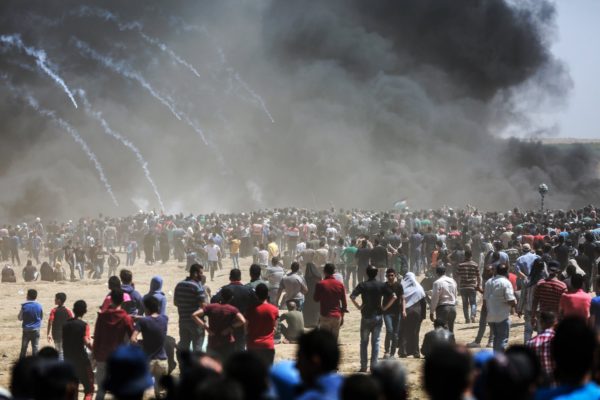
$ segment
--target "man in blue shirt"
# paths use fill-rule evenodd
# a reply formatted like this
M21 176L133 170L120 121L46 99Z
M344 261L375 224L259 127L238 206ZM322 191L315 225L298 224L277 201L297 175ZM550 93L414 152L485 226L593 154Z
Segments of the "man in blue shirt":
M523 280L530 275L531 269L534 262L539 256L532 252L529 243L522 244L522 256L518 257L515 265L515 271L519 279Z
M39 344L41 323L43 319L43 313L42 306L36 301L37 297L37 291L34 289L29 289L27 293L27 301L21 305L21 309L18 316L19 321L22 321L23 334L22 335L22 342L20 356L22 358L26 356L28 346L30 341L32 345L32 355L37 355Z

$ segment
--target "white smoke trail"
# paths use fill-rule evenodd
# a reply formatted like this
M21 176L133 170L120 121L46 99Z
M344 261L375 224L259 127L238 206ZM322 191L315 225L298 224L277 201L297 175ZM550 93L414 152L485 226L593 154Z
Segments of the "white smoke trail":
M143 157L139 149L130 141L124 137L118 132L114 131L103 117L101 112L94 110L88 100L85 91L81 89L78 89L74 92L81 98L86 113L98 121L101 125L105 133L117 140L131 151L135 155L136 159L142 168L144 172L146 179L151 186L156 196L162 210L166 210L165 209L161 196L155 183L150 173L147 161Z
M11 35L0 35L0 42L4 43L4 44L15 47L23 51L28 55L32 57L36 60L36 64L62 88L69 97L75 108L79 108L72 93L62 78L49 67L47 63L47 57L45 52L25 45L18 34L13 34Z
M263 98L255 91L242 79L240 75L229 63L224 51L213 36L208 31L205 26L188 25L179 19L178 22L182 26L184 30L191 31L196 31L206 36L218 55L221 66L229 73L229 83L230 89L226 91L231 92L231 75L235 79L248 94L253 98L256 105L257 103L273 124L275 121L266 104Z
M200 78L200 75L196 68L190 63L178 55L165 44L156 38L151 37L143 32L143 24L137 21L127 22L122 22L118 16L107 10L95 7L83 6L77 11L71 13L81 17L97 17L115 23L121 31L132 30L137 31L140 36L148 43L159 48L159 49L167 54L177 63L183 66L193 73L196 77Z
M143 87L155 98L168 108L177 119L182 120L196 132L200 137L204 144L208 144L203 131L198 125L182 112L177 109L173 101L162 95L149 84L139 72L133 70L121 62L115 61L109 57L102 55L93 49L86 43L76 38L72 37L72 41L82 54L99 62L108 68L122 75L127 78L137 81Z
M89 146L76 130L66 121L58 116L54 111L42 108L34 97L30 94L16 88L11 84L6 75L0 75L13 94L15 94L26 100L30 107L32 108L42 115L50 119L71 135L73 139L81 148L95 167L101 181L104 185L107 192L117 208L119 204L112 190L112 188L105 174L102 166L94 152L89 147Z

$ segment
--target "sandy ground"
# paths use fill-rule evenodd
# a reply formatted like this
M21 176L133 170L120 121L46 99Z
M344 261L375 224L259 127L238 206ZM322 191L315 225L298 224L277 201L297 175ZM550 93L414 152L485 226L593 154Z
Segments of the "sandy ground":
M0 285L0 330L2 339L0 343L0 386L9 387L10 368L19 355L21 339L21 326L17 318L21 303L25 300L25 294L28 288L38 289L38 301L42 304L44 311L44 322L42 328L40 347L49 345L46 338L47 320L50 310L54 305L54 293L65 292L67 296L67 304L70 309L74 301L81 299L87 301L89 313L83 318L93 327L96 317L96 311L107 292L106 277L99 281L89 280L73 283L69 282L53 283L46 282L22 283L19 267L15 267L20 283L4 283ZM140 259L132 268L136 289L143 294L147 293L152 276L161 275L164 280L164 290L168 297L169 334L178 339L177 312L172 302L172 295L175 285L186 276L183 266L172 260L166 263L147 266ZM340 344L342 352L340 371L345 374L353 373L359 369L360 314L348 300L350 312L346 317L340 335ZM410 389L410 398L425 398L421 383L421 372L423 365L423 359L415 359L411 357L400 361L407 370ZM467 343L473 341L479 324L463 324L462 307L458 307L458 315L455 330L457 343ZM216 273L215 280L207 285L214 291L228 282L228 272L232 264L227 258L224 262L224 269ZM291 359L295 356L296 346L292 344L281 344L276 346L276 360ZM522 342L523 322L514 316L511 331L511 343ZM252 258L240 259L244 282L249 279L248 270ZM432 322L425 320L421 329L421 337L432 328ZM483 343L487 343L487 331ZM383 332L380 343L383 346ZM380 357L384 356L381 348Z

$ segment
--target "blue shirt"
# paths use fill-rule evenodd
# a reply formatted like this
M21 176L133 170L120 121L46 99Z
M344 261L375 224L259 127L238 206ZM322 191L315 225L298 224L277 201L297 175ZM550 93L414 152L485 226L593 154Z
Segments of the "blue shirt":
M596 399L600 398L600 386L593 382L589 382L581 387L565 386L559 386L555 388L539 389L535 395L535 400L581 400Z
M336 373L329 373L331 374L322 375L317 379L315 387L308 390L296 397L296 400L335 400L339 399L341 388L344 378L340 375Z
M515 264L516 270L522 272L524 275L529 276L533 264L535 260L540 257L534 253L528 252L528 253L521 255L517 260Z
M27 331L40 330L43 317L43 312L41 304L35 301L27 301L22 304L20 313L19 314L19 320L22 320L22 328Z
M598 329L599 326L600 328L600 296L595 296L591 301L590 312L590 316L594 316L595 318L595 326L594 328Z

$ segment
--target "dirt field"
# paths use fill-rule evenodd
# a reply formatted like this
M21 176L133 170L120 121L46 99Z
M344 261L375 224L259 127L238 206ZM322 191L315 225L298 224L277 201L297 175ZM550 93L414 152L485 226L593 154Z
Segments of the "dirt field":
M20 283L4 283L0 285L0 326L2 337L0 344L0 386L8 387L9 383L10 368L19 355L21 339L21 328L17 316L21 304L25 299L26 289L33 288L38 289L38 298L44 309L44 322L42 328L40 347L48 345L46 337L47 319L54 302L54 293L64 291L67 295L67 304L70 309L75 300L82 299L88 303L88 313L84 319L93 327L96 317L95 311L100 305L107 292L106 279L94 281L51 283L47 282L23 283L19 267L15 267ZM169 334L177 339L177 312L172 302L172 295L175 284L186 276L183 266L172 260L163 265L159 264L148 266L138 260L135 266L130 268L133 272L136 289L143 295L147 293L152 276L161 275L164 280L164 290L168 298L167 312L169 316ZM359 358L359 334L360 314L349 301L350 312L346 317L340 335L340 342L342 353L341 372L347 374L357 371L360 367ZM420 381L423 360L411 358L401 360L409 375L410 397L416 399L425 398ZM479 324L465 324L462 315L462 308L458 307L458 314L455 332L457 343L467 343L473 341ZM228 282L228 272L231 267L230 260L224 260L224 269L217 272L214 282L209 282L209 287L214 291ZM293 359L295 354L295 345L281 344L276 347L276 360ZM514 316L511 332L511 342L517 343L522 341L523 322ZM252 258L240 259L243 281L248 281L248 269ZM431 321L425 320L421 329L421 337L432 328ZM487 342L487 331L483 343ZM381 343L383 347L383 332ZM382 348L379 356L383 355Z

